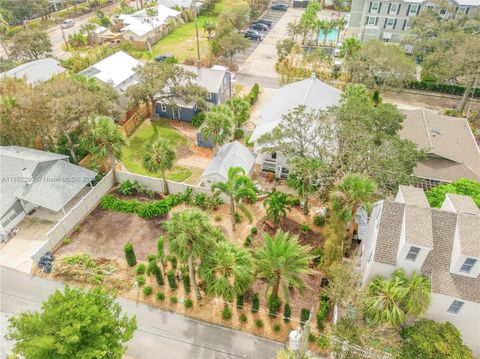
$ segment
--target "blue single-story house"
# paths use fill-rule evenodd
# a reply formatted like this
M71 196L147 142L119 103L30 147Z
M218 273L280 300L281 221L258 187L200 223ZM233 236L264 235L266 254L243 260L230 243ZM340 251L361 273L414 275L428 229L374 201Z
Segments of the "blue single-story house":
M222 104L229 98L232 96L232 87L231 76L227 69L217 67L214 69L183 65L178 65L183 67L184 69L197 75L195 82L206 89L208 93L206 100L208 106ZM158 116L173 119L191 122L195 114L199 112L197 104L191 103L186 103L179 99L174 106L161 102L157 102L155 106L155 111Z

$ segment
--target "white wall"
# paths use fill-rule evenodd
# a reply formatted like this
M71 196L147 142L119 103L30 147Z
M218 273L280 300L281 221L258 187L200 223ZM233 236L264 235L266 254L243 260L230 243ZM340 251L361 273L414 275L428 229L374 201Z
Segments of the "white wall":
M462 334L464 343L472 349L476 357L480 357L480 303L471 302L460 299L447 296L442 294L432 293L432 303L426 315L427 318L440 322L450 322L458 328ZM459 300L465 303L457 314L453 314L446 312L454 300Z

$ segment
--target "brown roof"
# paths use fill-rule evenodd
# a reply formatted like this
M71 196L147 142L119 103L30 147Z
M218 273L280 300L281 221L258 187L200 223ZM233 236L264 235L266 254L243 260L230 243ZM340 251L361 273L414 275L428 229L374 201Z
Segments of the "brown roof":
M465 213L470 214L476 215L480 215L480 209L476 205L472 198L473 197L468 196L449 193L447 193L446 196L453 206L457 212Z
M406 243L418 245L425 247L432 248L433 246L432 221L431 209L407 205L404 207L405 217L405 237Z
M426 196L423 190L419 188L412 186L400 185L399 190L401 193L404 200L404 203L421 207L426 208L430 208L430 206Z
M458 219L462 253L474 256L480 256L480 217L447 211L439 209L427 209L384 200L383 204L374 257L374 261L396 266L398 248L404 213L406 214L406 236L408 242L408 237L416 233L421 237L425 236L426 228L431 231L426 242L431 241L433 249L429 253L421 269L422 272L431 276L432 284L432 292L443 294L470 301L480 303L480 277L474 278L451 273L450 268L453 244ZM423 211L429 211L430 215L427 220Z
M463 118L457 118L441 115L437 112L432 110L421 109L419 110L405 110L403 111L407 116L403 123L404 127L399 133L402 138L412 140L418 147L426 150L428 154L428 158L420 163L414 172L415 176L442 180L451 181L462 178L469 178L475 180L480 180L480 152L474 138L467 120ZM439 161L435 159L439 158L450 161Z

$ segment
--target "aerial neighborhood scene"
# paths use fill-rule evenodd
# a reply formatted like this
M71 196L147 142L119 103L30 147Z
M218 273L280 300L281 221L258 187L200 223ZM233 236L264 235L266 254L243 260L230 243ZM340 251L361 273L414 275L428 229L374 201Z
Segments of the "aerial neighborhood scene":
M480 357L480 0L0 0L0 359L104 359L208 358L471 359Z

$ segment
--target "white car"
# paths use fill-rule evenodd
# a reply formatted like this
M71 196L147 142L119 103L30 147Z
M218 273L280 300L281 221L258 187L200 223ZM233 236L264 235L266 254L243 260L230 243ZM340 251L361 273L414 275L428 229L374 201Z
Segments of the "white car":
M64 29L66 29L74 26L75 24L74 20L72 19L66 19L61 23L61 27Z

